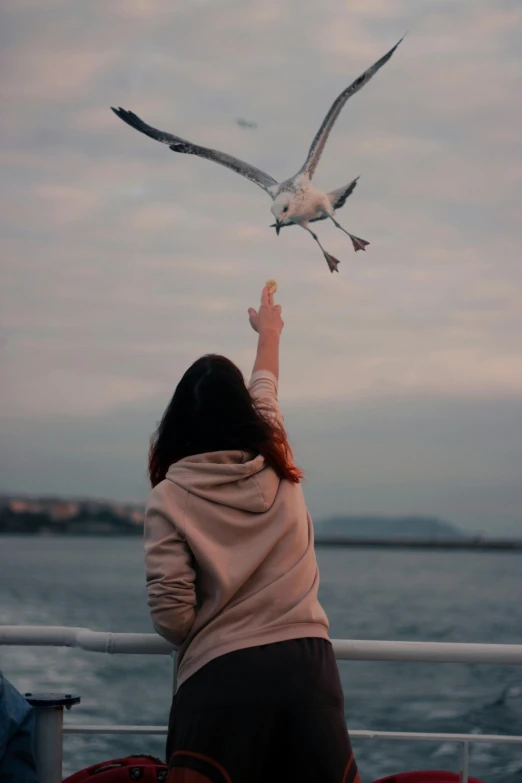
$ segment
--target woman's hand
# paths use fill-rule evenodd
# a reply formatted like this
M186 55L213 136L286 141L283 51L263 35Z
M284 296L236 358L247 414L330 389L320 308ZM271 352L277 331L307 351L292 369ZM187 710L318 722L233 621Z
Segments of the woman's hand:
M248 308L249 320L252 327L260 336L269 333L275 333L278 337L281 333L284 325L281 315L281 306L274 304L273 296L266 285L263 289L261 299L261 305L258 312L253 308Z

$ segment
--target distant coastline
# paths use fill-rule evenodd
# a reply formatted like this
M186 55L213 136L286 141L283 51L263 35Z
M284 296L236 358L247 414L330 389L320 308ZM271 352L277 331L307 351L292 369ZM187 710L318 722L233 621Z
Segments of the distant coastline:
M333 538L323 538L316 535L315 542L315 547L374 548L415 549L474 551L480 550L485 551L522 551L522 539L489 539L483 537L439 540L433 539L403 539L397 538L393 539Z
M480 533L468 533L449 522L432 517L412 516L395 517L351 516L332 517L314 524L316 547L417 549L475 551L479 550L512 551L522 551L522 539L494 539ZM53 497L26 497L18 495L0 495L0 534L10 535L65 536L143 536L144 507L136 504L100 500Z
M474 551L479 550L517 550L522 552L522 539L495 539L482 533L464 531L452 523L434 517L416 516L390 517L362 516L336 516L317 524L315 532L315 543L317 547L336 547L416 549Z
M2 495L0 499L0 534L65 535L143 535L144 507L134 504L112 502L103 500L79 499L67 499L55 497L27 497Z

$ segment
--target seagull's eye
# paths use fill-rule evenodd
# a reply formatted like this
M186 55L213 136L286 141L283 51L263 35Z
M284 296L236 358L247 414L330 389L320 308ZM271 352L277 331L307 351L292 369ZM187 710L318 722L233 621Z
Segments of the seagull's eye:
M283 210L284 213L288 212L288 206L285 206Z

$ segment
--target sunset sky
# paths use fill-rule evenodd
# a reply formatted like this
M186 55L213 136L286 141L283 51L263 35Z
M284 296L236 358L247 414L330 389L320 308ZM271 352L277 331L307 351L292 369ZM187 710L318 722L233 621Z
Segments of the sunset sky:
M3 0L0 11L1 148L0 153L1 286L0 291L0 491L90 496L145 502L147 442L182 373L199 354L224 352L249 375L256 342L246 317L267 278L277 278L285 323L281 352L280 399L292 443L307 477L304 494L315 520L334 514L422 514L442 517L465 527L501 534L522 534L522 10L519 0L328 0L320 4L307 0L82 0ZM370 241L366 254L354 253L349 239L332 225L317 224L324 247L341 260L340 274L332 275L312 238L297 227L274 234L268 197L251 183L212 163L175 153L121 123L108 108L113 105L131 109L152 125L243 158L280 180L296 173L333 98L409 30L407 36L388 64L346 105L330 137L314 181L329 191L362 176L338 219L351 232ZM257 129L239 127L238 117L257 123Z

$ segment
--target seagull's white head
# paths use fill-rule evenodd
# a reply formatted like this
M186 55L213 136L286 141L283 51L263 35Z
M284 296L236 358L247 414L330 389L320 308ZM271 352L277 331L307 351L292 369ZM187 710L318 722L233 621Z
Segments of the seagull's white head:
M283 224L291 221L293 216L297 214L294 203L294 196L291 192L285 191L277 196L271 207L271 211L276 221L275 226L277 235L279 233L280 229Z

